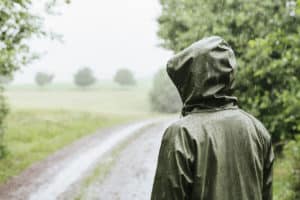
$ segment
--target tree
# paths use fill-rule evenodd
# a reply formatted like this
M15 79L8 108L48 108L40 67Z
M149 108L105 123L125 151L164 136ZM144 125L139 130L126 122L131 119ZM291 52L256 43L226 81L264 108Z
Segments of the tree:
M179 94L177 90L171 81L166 72L165 69L161 69L155 74L153 82L153 87L151 91L150 92L150 100L152 108L155 111L169 113L174 113L179 111L182 107L182 103Z
M114 77L114 81L119 84L121 85L125 85L129 86L131 85L135 85L136 83L133 73L131 71L127 69L121 69L117 71Z
M162 38L162 46L175 52L178 52L192 43L206 36L215 35L219 35L229 42L229 43L235 51L238 58L239 67L237 75L236 94L239 98L240 106L250 112L263 121L267 128L272 134L274 142L279 142L286 139L291 138L300 133L300 93L300 77L299 73L300 69L299 59L300 45L298 39L300 32L299 24L300 20L298 16L293 16L293 11L286 8L286 2L278 0L267 0L263 1L259 0L246 1L240 0L228 0L224 1L214 0L161 0L163 11L161 15L158 19L159 27L158 35ZM299 15L300 5L299 0L295 9Z
M95 79L93 71L90 68L86 67L79 69L77 73L74 76L74 81L77 86L82 87L86 87L91 85L95 83L96 81L96 77Z
M35 58L38 57L30 51L28 44L28 40L34 36L42 37L47 36L47 32L43 30L43 18L40 17L34 14L32 7L33 1L29 0L0 0L0 75L6 77L12 77L13 73L21 67L27 64ZM2 158L4 154L4 146L2 138L4 133L3 126L3 121L8 109L5 103L3 95L3 88L0 88L0 158ZM54 6L57 0L51 0L52 3L49 8Z
M35 77L35 81L38 86L42 86L41 87L51 83L54 77L54 75L41 72L38 72Z
M1 0L0 3L0 67L0 75L4 77L8 77L21 66L26 64L34 57L30 52L29 48L25 41L35 35L42 35L43 33L40 26L42 19L34 15L30 12L28 8L31 4L31 1L25 0ZM5 147L2 140L4 132L3 125L3 121L8 111L3 95L3 88L0 88L0 159L4 156Z

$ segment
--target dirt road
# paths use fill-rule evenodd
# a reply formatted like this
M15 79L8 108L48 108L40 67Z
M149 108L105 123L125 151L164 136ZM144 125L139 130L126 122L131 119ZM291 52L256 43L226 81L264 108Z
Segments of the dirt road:
M34 165L22 173L20 176L16 177L4 185L0 186L0 200L37 200L72 199L70 196L63 194L86 175L89 170L92 170L102 157L107 154L121 142L144 127L149 127L141 132L136 140L121 153L119 163L118 161L111 171L113 173L107 177L101 186L102 190L107 192L100 192L104 195L99 196L98 184L96 183L88 188L87 199L114 199L110 197L111 193L118 193L120 199L134 199L125 197L125 193L122 193L122 190L113 190L113 188L124 188L124 183L118 181L128 179L128 189L134 193L136 184L142 180L147 180L147 184L139 192L141 196L149 192L149 188L151 188L151 181L154 168L157 151L162 132L165 126L165 122L158 122L162 120L150 120L141 122L102 130L95 134L85 138L65 148L51 156L45 160ZM146 136L148 139L142 144L140 139ZM137 145L145 145L140 150ZM146 153L143 157L143 152ZM142 168L137 168L138 165Z

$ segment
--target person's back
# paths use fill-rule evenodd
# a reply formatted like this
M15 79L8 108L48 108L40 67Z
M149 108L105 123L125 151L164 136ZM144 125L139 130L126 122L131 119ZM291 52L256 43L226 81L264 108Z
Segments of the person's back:
M173 124L166 130L161 146L151 200L272 200L272 165L274 160L270 136L262 124L256 119L236 106L237 99L231 96L235 65L234 54L225 41L219 37L212 37L201 40L174 57L168 64L168 73L178 89L184 104L183 113L184 117Z

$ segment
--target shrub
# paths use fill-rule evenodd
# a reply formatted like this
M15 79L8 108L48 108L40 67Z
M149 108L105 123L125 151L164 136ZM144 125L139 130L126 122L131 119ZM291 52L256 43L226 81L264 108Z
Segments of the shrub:
M82 87L87 87L95 83L96 81L96 79L93 72L90 68L86 67L83 68L78 70L78 71L74 76L74 81L77 86Z
M155 111L169 113L174 113L180 111L182 104L179 94L177 90L171 81L166 72L165 69L162 69L157 72L154 77L152 90L150 92L150 100L152 108Z
M41 72L38 72L35 77L35 81L38 86L42 86L41 87L51 83L54 77L54 75L49 74Z
M122 85L128 86L135 85L136 83L133 73L131 71L127 69L121 69L117 71L114 77L114 81L119 84Z

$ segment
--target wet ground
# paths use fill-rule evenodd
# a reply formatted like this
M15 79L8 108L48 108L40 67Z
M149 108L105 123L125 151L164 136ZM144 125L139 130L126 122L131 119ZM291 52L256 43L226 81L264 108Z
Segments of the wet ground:
M166 122L157 124L143 131L143 133L136 139L129 144L121 153L118 157L118 160L105 179L94 183L87 189L86 194L83 199L90 200L149 200L150 198L151 191L156 165L162 135L166 127L171 122Z

